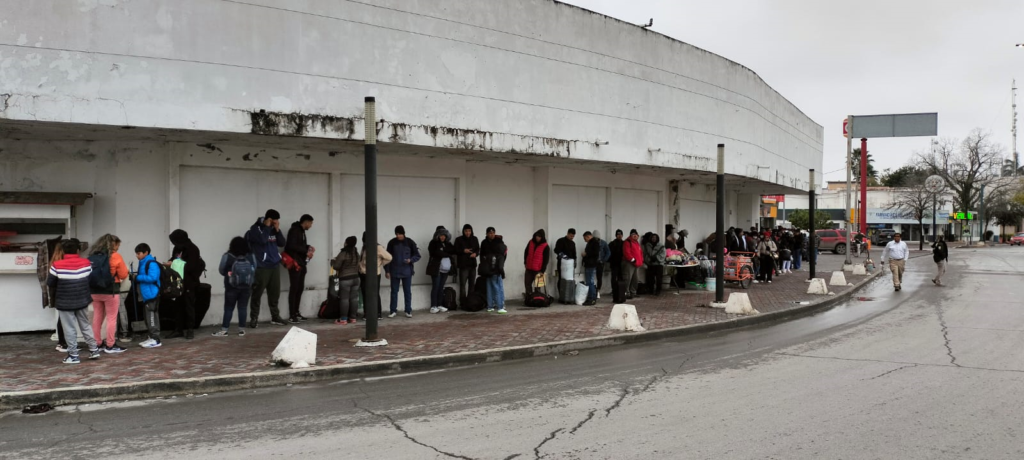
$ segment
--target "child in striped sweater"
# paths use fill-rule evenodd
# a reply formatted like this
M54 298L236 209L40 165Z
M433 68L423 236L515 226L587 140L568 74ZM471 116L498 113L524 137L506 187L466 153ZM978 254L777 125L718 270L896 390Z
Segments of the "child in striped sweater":
M78 241L66 240L61 243L65 255L62 259L53 262L47 277L47 285L55 289L54 304L58 312L67 343L67 356L62 362L66 364L79 364L78 333L84 337L90 352L89 359L99 359L100 353L86 310L92 300L89 282L91 270L90 262L77 255L80 249Z

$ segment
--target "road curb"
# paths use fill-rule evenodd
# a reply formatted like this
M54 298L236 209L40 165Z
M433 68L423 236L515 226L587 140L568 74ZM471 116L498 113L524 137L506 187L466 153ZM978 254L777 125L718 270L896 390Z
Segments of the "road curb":
M18 409L26 405L44 403L62 405L143 399L230 391L315 382L336 379L348 379L462 366L558 354L566 352L632 344L703 334L799 318L827 310L848 299L858 290L881 275L884 271L878 270L846 292L814 302L779 311L709 323L637 333L627 333L608 336L495 349L366 363L336 365L293 370L289 369L198 378L191 378L108 385L0 393L0 410Z

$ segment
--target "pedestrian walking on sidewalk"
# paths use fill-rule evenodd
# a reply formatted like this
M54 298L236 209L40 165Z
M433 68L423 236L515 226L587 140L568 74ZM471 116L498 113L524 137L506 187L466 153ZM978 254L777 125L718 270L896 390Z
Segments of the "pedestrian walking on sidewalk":
M282 326L286 324L280 313L278 305L281 290L280 271L281 256L278 248L285 247L286 239L280 229L280 213L273 209L268 209L265 214L254 223L246 234L246 239L257 261L256 278L250 302L250 314L249 328L257 328L263 294L266 290L268 304L271 314L271 324Z
M390 311L389 318L394 318L397 314L399 288L403 288L404 298L405 314L407 318L412 318L412 306L411 285L414 272L414 264L422 258L415 241L406 237L405 227L399 224L395 229L396 236L388 242L386 249L393 259L384 266L385 275L391 282Z
M235 236L230 242L228 251L222 255L217 271L223 276L225 289L224 300L224 310L221 330L211 335L218 337L227 337L233 312L237 309L238 327L238 335L244 338L246 331L247 309L255 279L255 274L257 265L255 257L250 251L245 238Z
M344 246L332 262L332 266L339 276L340 288L341 318L334 323L340 325L356 323L358 312L360 288L360 279L359 275L360 263L360 256L356 246L358 241L355 236L348 236L345 241ZM364 315L368 313L364 311Z
M432 281L430 313L441 313L449 311L444 304L444 288L451 270L456 269L454 262L456 253L449 231L443 226L437 226L433 238L427 247L429 256L427 272Z
M937 273L936 277L932 279L933 283L938 286L943 286L941 279L945 272L948 259L948 248L943 235L939 234L936 241L932 246L933 250L933 259L937 266Z
M284 252L294 261L293 266L287 270L290 283L288 295L289 309L289 323L296 324L307 319L300 314L301 297L305 289L305 277L307 273L307 265L315 252L315 248L307 244L306 232L313 226L314 218L308 214L300 216L300 220L292 224L287 235Z
M94 312L92 324L94 337L100 345L100 349L106 353L121 353L127 351L116 343L117 321L120 303L120 289L122 281L128 278L128 269L118 251L120 247L121 241L116 235L106 234L99 238L93 246L89 261L94 269L90 277L90 288ZM104 320L106 324L105 330L106 336L103 340Z
M54 304L59 314L67 344L67 357L63 359L63 364L79 364L78 338L80 333L84 338L90 352L89 359L99 359L100 353L87 313L87 308L91 301L89 277L92 272L89 260L81 258L78 254L80 248L77 241L65 240L62 244L64 255L62 259L54 262L51 266L46 281L47 286L55 290Z
M906 260L909 255L909 249L906 243L901 240L901 233L895 233L892 240L886 246L880 259L882 264L885 264L887 260L893 277L893 283L895 291L901 291L901 283L905 269L905 264Z

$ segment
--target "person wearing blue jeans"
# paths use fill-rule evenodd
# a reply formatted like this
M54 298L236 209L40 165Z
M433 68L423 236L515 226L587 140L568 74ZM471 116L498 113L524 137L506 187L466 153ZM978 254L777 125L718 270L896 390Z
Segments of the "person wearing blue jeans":
M227 337L233 313L237 305L238 317L238 336L245 336L247 312L247 306L252 293L257 263L254 256L250 251L246 238L236 237L229 242L229 251L222 255L218 270L224 279L225 296L222 329L212 335L218 337Z
M450 233L444 226L437 226L433 237L428 246L428 252L429 258L427 268L427 274L431 277L432 283L430 313L440 313L447 312L448 308L444 305L444 289L449 273L458 272L455 266L456 252Z
M398 293L400 285L404 287L405 313L407 318L412 318L411 295L411 286L412 278L415 273L414 264L420 260L421 256L415 241L406 237L404 227L400 225L395 228L396 237L389 241L386 248L387 252L392 256L392 261L383 266L386 277L391 280L391 297L389 318L393 318L397 315Z
M507 247L503 242L502 236L496 235L496 231L492 226L486 229L486 237L480 246L480 258L478 269L480 275L486 277L487 287L487 311L492 313L507 314L504 303L505 300L503 282L505 275L504 266L507 256Z
M597 269L601 263L601 251L600 240L594 237L591 231L586 231L583 236L586 243L582 258L586 282L588 289L586 300L583 305L596 305L597 294L596 279Z

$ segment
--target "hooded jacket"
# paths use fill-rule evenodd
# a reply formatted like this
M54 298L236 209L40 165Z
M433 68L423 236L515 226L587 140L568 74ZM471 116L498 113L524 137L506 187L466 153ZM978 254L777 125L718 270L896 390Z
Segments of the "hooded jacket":
M631 263L636 267L640 267L644 265L644 261L643 252L639 242L633 240L631 234L631 237L623 242L623 252L622 250L623 263Z
M539 272L546 272L548 266L550 253L545 235L545 231L540 228L533 236L526 246L524 253L525 268L530 271ZM539 236L541 240L539 244L534 240Z
M136 281L142 302L147 302L157 298L160 294L160 285L161 269L160 265L151 254L147 254L140 262L139 269L136 277Z
M665 246L659 240L655 242L656 234L655 237L650 238L648 242L644 246L644 259L649 266L653 265L654 266L664 265L666 260L666 253Z
M417 244L410 238L406 237L401 241L397 237L390 240L387 245L387 252L391 255L392 259L390 263L384 265L384 270L394 278L405 278L412 277L415 273L414 268L414 264L420 260L421 256ZM408 259L409 263L404 262Z
M251 251L256 257L258 268L275 268L281 263L281 257L278 248L284 247L286 242L285 237L280 230L276 230L271 226L267 226L263 225L264 218L257 219L246 234L246 239L249 244Z
M590 241L587 242L584 250L583 261L583 266L586 268L595 268L600 265L601 249L599 238L591 237Z
M457 260L457 265L460 269L473 268L477 266L478 260L470 255L475 253L478 257L481 251L480 242L473 232L473 227L466 223L463 227L463 234L458 237L454 240L454 244ZM468 238L464 234L465 230L470 230L471 234ZM471 254L464 253L465 249L470 249Z
M455 247L452 243L450 232L443 226L438 226L436 229L432 239L428 246L428 251L429 257L427 269L427 275L432 276L436 276L440 274L440 267L442 259L447 258L451 260L451 269L449 273L456 269ZM440 240L441 235L445 235L445 242Z
M305 268L307 265L307 257L309 246L307 243L306 232L301 223L297 221L292 224L288 232L284 252L291 256L299 266Z
M480 266L481 272L481 276L489 276L500 275L503 279L505 276L504 266L507 256L507 247L503 241L503 237L497 234L494 239L485 239L482 245L481 252L481 262Z
M179 258L185 262L184 273L182 279L184 285L188 287L194 287L200 285L200 278L206 268L205 261L202 259L199 248L190 240L186 231L179 229L172 232L169 236L169 238L174 247L171 260Z
M78 254L66 254L63 259L52 262L46 281L48 287L55 288L55 295L54 304L57 310L68 311L73 311L86 308L92 301L89 283L89 277L92 271L90 262L86 259L81 258Z
M576 260L577 258L577 250L575 240L570 240L567 236L558 239L555 245L554 252L558 256L557 268L560 269L562 258Z
M624 241L617 238L608 244L611 255L608 261L614 269L618 269L621 264L623 260L623 247Z

